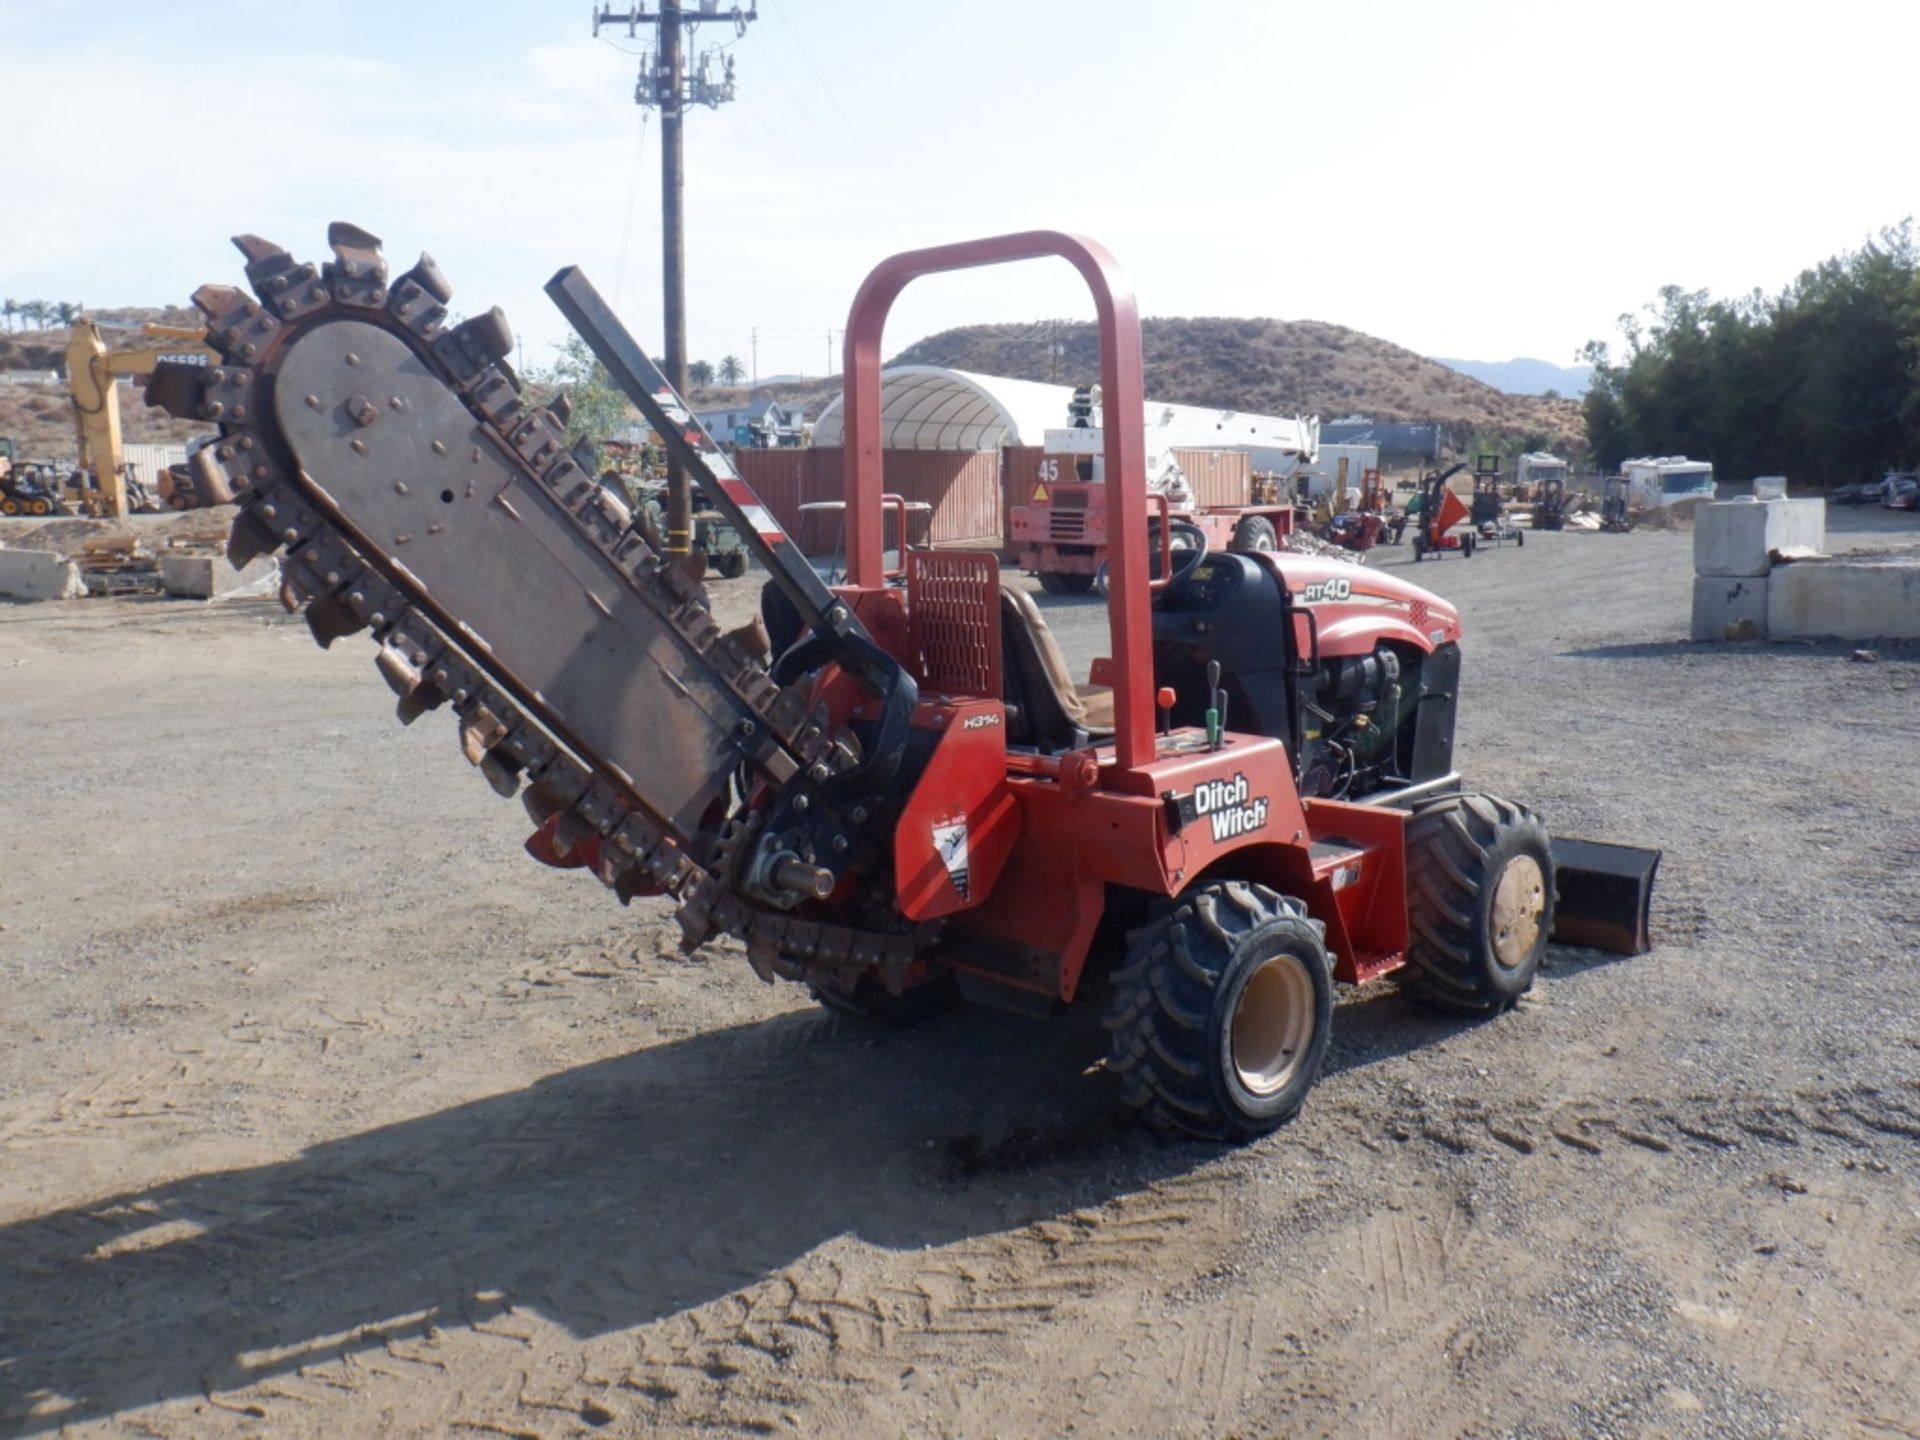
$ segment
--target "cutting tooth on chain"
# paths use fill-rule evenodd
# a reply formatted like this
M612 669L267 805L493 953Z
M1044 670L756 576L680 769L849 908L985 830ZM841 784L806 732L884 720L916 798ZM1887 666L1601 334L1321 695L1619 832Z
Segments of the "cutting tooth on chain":
M401 277L403 281L410 280L438 304L445 305L452 299L452 288L432 256L423 251L415 264Z
M317 644L323 649L329 649L334 641L354 634L366 627L366 622L343 600L336 596L326 596L313 601L308 606L305 617L309 630Z
M507 727L485 705L481 705L469 716L464 719L460 732L463 752L471 765L482 765L485 754L507 733Z

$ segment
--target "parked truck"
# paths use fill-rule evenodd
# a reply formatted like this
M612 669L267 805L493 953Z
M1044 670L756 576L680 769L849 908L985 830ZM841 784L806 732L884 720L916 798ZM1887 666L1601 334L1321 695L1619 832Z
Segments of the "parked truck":
M1312 460L1319 450L1317 417L1277 417L1149 403L1145 415L1150 548L1176 550L1203 547L1209 550L1272 551L1293 528L1292 504L1284 494L1258 499L1251 492L1233 504L1206 503L1197 496L1179 458L1179 451L1282 452ZM1010 535L1022 565L1052 594L1084 593L1094 588L1106 570L1110 529L1103 456L1104 417L1097 386L1075 391L1064 428L1045 430L1042 452L1031 472L1011 475Z

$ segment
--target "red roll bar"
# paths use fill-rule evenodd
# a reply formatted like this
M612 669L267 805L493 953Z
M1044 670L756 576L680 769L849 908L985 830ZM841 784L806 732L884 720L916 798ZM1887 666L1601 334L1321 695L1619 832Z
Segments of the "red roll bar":
M880 380L882 331L893 302L910 281L929 274L1052 256L1072 263L1090 288L1099 320L1109 538L1109 625L1115 695L1116 753L1120 766L1131 769L1150 763L1154 754L1144 446L1142 352L1138 309L1128 282L1107 249L1088 238L1057 231L1030 231L902 253L880 263L866 278L851 307L845 336L843 405L849 582L856 589L883 586L882 441Z

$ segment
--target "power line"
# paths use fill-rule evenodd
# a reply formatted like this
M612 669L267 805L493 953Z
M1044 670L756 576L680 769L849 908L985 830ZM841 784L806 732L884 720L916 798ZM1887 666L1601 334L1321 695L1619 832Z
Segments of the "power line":
M900 197L893 189L891 180L868 148L861 132L851 121L839 103L833 87L826 81L798 33L785 18L784 11L769 0L768 9L793 41L796 49L827 97L834 110L873 170L896 201L900 203Z
M625 272L632 226L639 187L639 178L646 133L651 112L643 108L640 113L633 158L629 176L629 186L615 276L614 295L614 308L618 311L623 296Z

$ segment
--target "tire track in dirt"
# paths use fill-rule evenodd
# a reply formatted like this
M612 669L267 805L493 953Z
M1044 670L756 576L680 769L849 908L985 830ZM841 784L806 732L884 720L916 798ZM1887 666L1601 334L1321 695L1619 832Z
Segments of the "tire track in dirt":
M1378 1135L1402 1143L1418 1138L1450 1154L1488 1153L1525 1158L1548 1149L1600 1158L1628 1147L1658 1156L1725 1153L1750 1147L1843 1148L1858 1152L1888 1151L1903 1161L1920 1161L1920 1080L1901 1088L1857 1087L1796 1091L1780 1097L1722 1096L1701 1092L1675 1097L1630 1096L1550 1101L1539 1099L1425 1099L1402 1092L1385 1104L1348 1102L1338 1108L1345 1132L1371 1146Z

